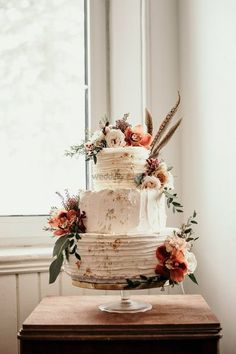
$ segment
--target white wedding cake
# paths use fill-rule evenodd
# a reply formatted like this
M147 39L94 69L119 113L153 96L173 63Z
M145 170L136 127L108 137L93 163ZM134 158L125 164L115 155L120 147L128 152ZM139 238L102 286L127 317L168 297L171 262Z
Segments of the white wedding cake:
M55 235L60 237L55 244L54 253L55 258L50 268L50 282L54 282L64 261L64 270L71 276L73 282L79 284L122 284L127 285L155 282L162 284L166 281L173 284L181 282L186 274L193 275L196 265L195 257L191 251L192 231L191 226L196 215L188 219L188 223L179 229L166 227L166 205L173 208L173 211L182 212L182 206L177 200L177 196L173 191L173 177L167 165L159 156L160 151L174 133L180 124L180 120L164 135L166 129L179 106L179 100L163 121L156 135L152 134L153 127L150 113L146 112L146 130L140 125L133 127L128 123L128 114L116 121L116 125L111 125L107 119L100 123L100 128L85 145L72 147L72 155L84 147L87 158L94 161L92 172L92 190L81 191L78 198L67 195L67 199L63 201L64 210L54 210L49 220L50 229Z

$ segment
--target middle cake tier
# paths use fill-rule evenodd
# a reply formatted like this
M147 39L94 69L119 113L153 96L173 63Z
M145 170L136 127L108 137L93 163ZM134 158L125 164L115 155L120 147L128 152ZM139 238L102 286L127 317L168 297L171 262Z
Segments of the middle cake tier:
M86 227L86 232L91 233L95 232L102 233L121 233L125 234L134 233L155 233L166 227L165 195L159 191L152 189L146 189L142 190L136 189L118 189L114 190L108 189L104 189L99 191L84 191L80 193L80 209L86 213L85 225Z

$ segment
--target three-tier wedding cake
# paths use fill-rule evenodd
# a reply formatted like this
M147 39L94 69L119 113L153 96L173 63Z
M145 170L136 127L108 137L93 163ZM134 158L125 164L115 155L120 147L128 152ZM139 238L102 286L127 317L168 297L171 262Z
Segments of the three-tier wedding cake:
M196 213L189 218L187 223L176 229L166 227L166 205L173 208L173 211L182 212L182 206L177 199L177 194L172 192L173 188L173 178L170 169L160 157L159 153L174 133L180 123L181 119L166 132L166 129L177 110L180 98L177 103L167 115L161 124L157 134L153 137L153 127L151 114L146 110L146 130L140 125L132 127L126 114L113 125L106 118L100 123L100 127L85 144L73 147L69 154L79 153L85 151L87 159L93 159L92 176L92 189L80 192L78 197L71 197L67 193L67 198L63 200L63 209L53 211L49 220L50 230L58 237L54 249L54 259L50 268L51 275L50 282L55 280L64 261L64 270L70 275L74 283L109 284L120 284L131 286L139 285L143 283L159 283L163 285L167 281L172 284L181 282L187 274L195 281L193 273L196 267L196 260L194 255L191 251L193 236L192 224L196 223L195 219Z

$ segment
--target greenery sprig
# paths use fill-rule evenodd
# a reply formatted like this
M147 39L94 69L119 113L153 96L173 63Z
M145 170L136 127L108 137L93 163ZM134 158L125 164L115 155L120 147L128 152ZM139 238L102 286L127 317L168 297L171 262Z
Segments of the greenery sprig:
M168 191L167 188L164 188L163 193L165 194L168 208L170 208L172 206L173 213L178 212L178 213L182 213L183 211L183 205L181 203L177 202L178 198L177 193L171 193L169 189Z
M193 237L194 232L193 228L192 228L194 224L198 224L196 220L195 220L197 215L196 211L194 211L192 216L190 216L185 224L182 224L182 225L179 232L177 232L177 235L180 237L185 239L187 243L188 242L195 241L200 237Z
M177 236L178 236L185 239L186 242L191 242L191 248L192 246L192 242L197 240L200 237L195 237L194 234L193 225L198 224L196 220L197 213L194 209L193 215L189 217L186 223L182 225L179 232L177 232ZM193 273L189 274L188 275L188 276L194 283L198 285L197 279Z
M127 285L125 288L126 290L137 289L143 286L143 285L147 285L145 286L148 287L155 284L156 287L163 287L165 284L167 280L168 279L165 279L159 275L154 276L150 277L147 277L143 275L140 275L139 278L135 279L136 280L126 279L127 283Z
M78 145L74 145L70 146L70 150L66 150L65 152L65 156L74 157L76 155L85 155L86 153L84 145L84 143L82 143Z

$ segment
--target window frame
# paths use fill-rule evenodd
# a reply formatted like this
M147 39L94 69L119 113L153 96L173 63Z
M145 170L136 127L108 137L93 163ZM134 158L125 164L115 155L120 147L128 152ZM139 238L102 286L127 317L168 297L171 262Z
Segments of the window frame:
M108 92L107 88L108 82L107 66L108 54L107 50L108 42L107 26L108 20L108 11L109 1L105 0L98 1L94 0L84 0L85 20L85 111L85 120L86 129L91 130L97 129L96 128L99 117L108 111ZM54 241L50 234L44 231L43 228L47 222L48 215L21 215L15 216L0 216L0 247L44 246L53 244ZM86 188L89 189L90 185L90 167L87 162L85 171L86 177Z

